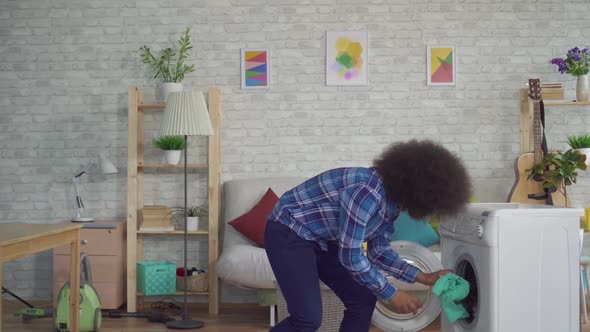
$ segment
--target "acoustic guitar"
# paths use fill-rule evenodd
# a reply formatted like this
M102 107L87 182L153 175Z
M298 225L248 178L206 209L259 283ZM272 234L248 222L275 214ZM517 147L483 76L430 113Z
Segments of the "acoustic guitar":
M525 153L518 157L515 162L515 182L508 197L508 202L512 202L536 204L548 204L552 205L551 196L547 192L543 185L543 181L536 179L528 179L529 172L527 170L531 169L534 164L542 160L544 153L542 145L543 141L544 130L541 118L541 91L539 79L529 79L529 96L533 102L533 126L534 148L533 152Z

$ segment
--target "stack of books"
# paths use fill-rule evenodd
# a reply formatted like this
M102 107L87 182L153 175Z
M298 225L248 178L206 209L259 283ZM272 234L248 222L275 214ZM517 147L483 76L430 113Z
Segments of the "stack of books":
M171 210L169 207L161 205L146 205L141 211L141 223L139 229L141 231L174 231L175 228L171 221Z
M541 91L542 99L545 100L563 100L564 98L564 91L563 84L560 82L550 82L546 83L541 83Z

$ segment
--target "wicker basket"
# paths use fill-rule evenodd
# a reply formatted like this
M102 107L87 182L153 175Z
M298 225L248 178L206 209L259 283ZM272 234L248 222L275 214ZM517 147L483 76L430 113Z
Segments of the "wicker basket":
M322 323L317 332L338 332L343 318L345 307L341 301L330 288L320 282L321 297L322 301ZM286 302L280 289L280 287L277 287L277 317L279 322L289 316L287 308Z
M187 291L204 292L208 291L208 273L202 273L198 274L195 274L191 276L187 276ZM183 277L177 275L176 282L177 290L182 291L184 290L184 282Z

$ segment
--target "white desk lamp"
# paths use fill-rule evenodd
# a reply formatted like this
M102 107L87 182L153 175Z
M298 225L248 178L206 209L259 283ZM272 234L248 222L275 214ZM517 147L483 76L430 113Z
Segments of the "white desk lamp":
M72 222L93 222L95 218L89 217L84 217L83 215L84 205L79 190L79 185L82 175L88 172L93 166L97 166L98 169L101 174L112 174L117 173L117 170L113 163L102 154L100 154L98 160L98 164L94 161L86 168L72 178L73 183L74 182L76 194L77 210L76 217L72 219Z
M200 321L191 320L188 315L187 306L187 281L186 277L187 271L187 218L186 214L187 202L187 136L207 136L213 134L213 130L210 120L206 104L202 93L190 91L172 92L168 96L160 131L160 136L178 136L183 135L185 140L184 159L184 204L185 208L184 229L184 307L182 319L170 321L166 323L167 327L171 329L184 329L182 330L197 329L203 327L204 323Z

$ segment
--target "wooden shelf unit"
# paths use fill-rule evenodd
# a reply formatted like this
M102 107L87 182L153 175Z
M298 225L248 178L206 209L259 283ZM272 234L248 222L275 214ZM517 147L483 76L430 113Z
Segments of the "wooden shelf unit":
M182 169L184 165L144 164L144 110L162 110L166 107L164 103L143 104L143 90L132 85L128 89L128 182L127 205L127 311L135 313L138 309L138 297L141 303L144 295L137 291L136 276L137 278L136 262L143 259L143 235L155 235L162 234L175 235L184 234L183 231L138 231L138 215L144 205L143 189L144 185L144 170L149 168L162 169ZM192 164L187 167L194 169L208 169L208 230L189 231L189 235L207 235L208 241L208 269L209 277L208 292L188 292L188 294L198 296L208 296L209 314L219 314L219 281L217 277L216 268L219 252L218 236L219 232L220 203L221 155L221 89L215 87L208 89L208 109L214 135L202 138L208 140L208 159L207 164Z
M528 89L522 88L520 91L520 150L521 154L534 151L533 122L533 104L532 100L528 95ZM545 107L562 106L586 106L590 105L590 101L586 102L581 102L561 100L542 100Z
M138 164L137 167L140 168L171 168L184 169L184 164L173 165L167 164ZM206 164L187 164L187 169L207 169L210 167Z
M583 106L590 105L590 101L581 102L575 101L555 100L553 101L544 101L544 105L547 106Z
M137 296L140 297L149 297L156 296L161 297L171 295L178 295L176 296L184 295L184 292L180 291L177 292L173 294L157 295L146 295L140 292L137 292ZM191 295L204 296L208 295L208 292L204 291L204 292L191 291L187 291L187 295Z
M169 231L146 230L138 230L137 233L140 234L156 234L154 235L161 234L166 234L171 235L180 234L184 234L184 231L179 230ZM188 231L187 234L190 235L205 235L209 234L209 230L197 230L195 231Z

